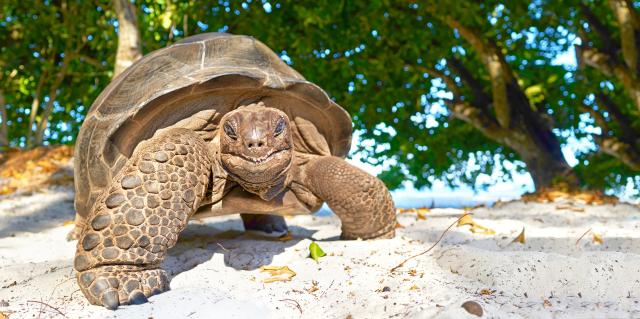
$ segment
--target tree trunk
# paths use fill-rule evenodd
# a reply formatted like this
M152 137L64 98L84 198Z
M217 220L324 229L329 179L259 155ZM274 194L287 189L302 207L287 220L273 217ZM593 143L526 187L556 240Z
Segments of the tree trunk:
M27 148L31 148L34 143L34 135L33 127L36 122L37 116L41 102L42 94L42 90L46 79L48 75L48 73L46 69L41 76L38 82L32 103L31 107L28 131L26 139Z
M4 94L2 90L0 90L0 147L5 147L9 146L8 130L7 119L8 121L7 115Z
M135 6L128 0L114 0L114 9L115 9L118 21L118 44L114 72L114 78L122 72L142 56L140 34L138 28Z
M525 163L532 177L536 190L548 188L564 184L573 189L579 185L577 177L565 159L555 136L551 139L547 136L534 135L532 131L528 136L521 136L525 138L518 141L513 145L508 145L517 152ZM519 133L514 134L519 135Z
M70 55L66 51L63 59L62 64L49 91L48 98L49 98L42 112L40 119L37 124L36 130L34 136L34 146L39 146L43 145L44 139L44 134L46 129L48 125L49 119L53 110L54 104L55 101L59 92L58 92L64 78L65 78L68 67L68 64L70 60Z

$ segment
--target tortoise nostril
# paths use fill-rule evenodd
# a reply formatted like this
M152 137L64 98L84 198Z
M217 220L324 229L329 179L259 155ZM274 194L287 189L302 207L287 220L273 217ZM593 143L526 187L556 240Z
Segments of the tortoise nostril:
M260 147L264 146L264 143L263 142L259 142L258 145L258 147Z

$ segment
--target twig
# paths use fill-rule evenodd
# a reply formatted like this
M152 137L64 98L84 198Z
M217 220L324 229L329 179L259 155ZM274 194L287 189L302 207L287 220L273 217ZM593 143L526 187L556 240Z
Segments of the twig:
M590 228L580 236L576 241L575 245L577 246L581 239L585 237L588 233L592 231L592 228Z
M59 310L59 309L48 304L44 302L34 300L30 300L26 302L29 303L37 303L48 307L54 310L58 313L65 318L66 318L66 315Z
M227 249L221 244L217 242L216 244L224 250L224 251L229 252L229 250Z
M336 280L332 280L332 281L328 288L324 290L322 294L321 293L320 298L322 298L326 293L333 285L335 281Z
M290 301L294 303L301 314L303 313L303 311L300 305L296 300L290 299L280 299L282 300L278 300L284 302Z
M399 268L403 266L408 261L412 259L423 255L429 252L439 244L439 243L443 238L446 233L463 218L468 215L471 215L471 213L465 213L461 216L449 226L444 230L436 242L430 247L425 251L410 257L406 259L396 266L389 271L392 273Z

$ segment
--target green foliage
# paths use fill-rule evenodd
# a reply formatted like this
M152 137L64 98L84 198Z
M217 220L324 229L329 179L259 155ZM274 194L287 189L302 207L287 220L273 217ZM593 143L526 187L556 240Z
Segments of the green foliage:
M318 262L319 258L325 256L326 256L326 254L316 242L312 242L309 247L310 257L311 258L315 261Z
M604 79L588 70L579 71L585 82L573 77L575 70L556 63L556 56L570 48L581 24L576 12L577 2L539 1L479 1L457 0L438 5L434 1L412 2L383 0L361 1L338 0L298 1L162 1L136 0L144 54L190 35L218 31L253 35L280 54L308 79L320 85L351 114L362 138L376 143L363 143L356 148L372 164L395 163L380 175L393 189L407 180L419 187L431 185L435 179L442 179L453 185L460 183L476 186L476 176L501 171L505 180L511 179L507 163L518 163L519 157L514 151L486 137L470 125L454 118L447 107L452 98L444 82L424 71L431 68L450 75L449 57L457 59L479 80L482 92L491 95L489 75L474 48L455 31L443 23L441 17L448 14L476 30L499 47L534 109L548 114L562 143L570 137L592 139L590 131L584 129L584 111L578 106ZM46 143L73 143L84 115L93 101L110 80L117 46L117 21L108 1L29 1L7 0L0 3L0 86L6 97L11 144L26 147L31 130L28 124L31 106L41 86L40 110L44 106L66 55L75 51L57 93L46 139ZM621 185L634 174L617 160L591 151L580 154L580 165L577 169L585 185L599 187ZM613 90L620 104L630 104L615 84ZM462 96L473 98L478 93L461 84ZM637 110L625 109L638 125ZM610 23L611 13L600 10ZM522 164L515 164L516 171L525 170ZM435 11L424 8L435 5Z

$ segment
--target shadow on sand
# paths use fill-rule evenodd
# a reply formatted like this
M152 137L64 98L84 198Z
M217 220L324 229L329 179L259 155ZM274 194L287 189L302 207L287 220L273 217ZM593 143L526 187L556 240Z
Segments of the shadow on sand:
M244 232L239 215L237 219L229 219L215 222L211 221L201 224L192 223L181 234L177 244L170 249L162 266L172 278L212 259L215 254L222 254L226 266L239 270L253 270L265 265L271 264L275 256L285 251L285 249L294 246L300 241L313 235L315 231L296 226L289 226L292 238L285 241L254 236Z

